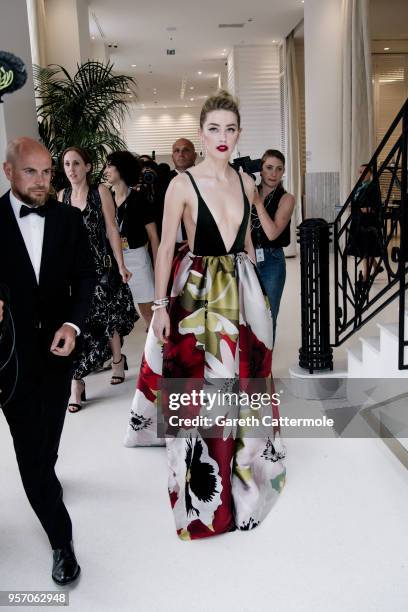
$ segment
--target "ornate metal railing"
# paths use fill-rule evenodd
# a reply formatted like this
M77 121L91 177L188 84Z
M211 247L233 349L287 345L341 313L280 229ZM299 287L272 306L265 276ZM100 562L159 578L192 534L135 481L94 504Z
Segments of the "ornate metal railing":
M407 256L408 252L407 167L408 121L408 99L398 114L333 223L335 321L333 346L339 346L395 299L399 297L399 369L408 369L404 359L404 350L408 345L405 335L405 296L408 278ZM370 172L372 177L363 208L358 201L362 187ZM375 222L365 226L364 213L369 213Z

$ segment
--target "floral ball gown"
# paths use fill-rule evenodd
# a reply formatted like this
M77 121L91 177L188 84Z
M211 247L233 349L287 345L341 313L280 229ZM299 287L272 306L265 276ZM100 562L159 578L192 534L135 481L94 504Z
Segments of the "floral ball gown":
M227 249L214 219L190 173L186 171L198 196L198 214L193 253L187 248L180 252L174 261L171 275L169 313L171 328L167 343L158 342L150 326L125 439L125 446L167 445L169 493L178 535L184 540L202 538L237 529L246 530L254 528L265 518L280 494L285 482L284 451L277 428L270 428L262 437L242 428L234 435L231 427L218 428L220 435L206 435L206 428L185 429L182 435L161 437L160 423L165 405L162 389L166 380L202 380L204 385L213 381L242 381L271 380L273 335L270 309L254 265L244 251L245 237L249 219L250 206L240 177L243 199L243 218L233 245ZM268 412L278 418L278 407L271 402ZM240 417L249 409L239 407Z

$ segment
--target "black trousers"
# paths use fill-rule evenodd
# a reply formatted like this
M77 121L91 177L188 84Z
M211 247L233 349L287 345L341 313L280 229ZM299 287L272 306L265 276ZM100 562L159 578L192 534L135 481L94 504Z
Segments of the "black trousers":
M20 378L14 399L3 410L12 435L19 469L26 494L49 539L52 548L61 548L72 540L72 524L63 500L63 491L55 472L55 466L58 456L58 451L70 390L71 369L53 369L51 359L43 372L31 372L27 378Z

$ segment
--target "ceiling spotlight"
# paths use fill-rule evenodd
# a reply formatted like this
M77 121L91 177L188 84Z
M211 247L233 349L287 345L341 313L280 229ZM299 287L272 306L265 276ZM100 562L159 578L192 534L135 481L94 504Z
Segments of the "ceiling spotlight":
M194 90L194 86L190 86L190 90Z
M95 40L95 36L92 36L91 39L94 40Z
M202 71L198 71L198 75L202 75Z
M190 98L190 101L194 101L194 98Z
M275 43L278 42L274 39L273 38L272 43Z
M131 67L134 68L137 66L136 64L132 64Z
M185 108L188 108L188 105L184 105Z
M390 50L390 48L388 47L384 47L385 52L386 51Z

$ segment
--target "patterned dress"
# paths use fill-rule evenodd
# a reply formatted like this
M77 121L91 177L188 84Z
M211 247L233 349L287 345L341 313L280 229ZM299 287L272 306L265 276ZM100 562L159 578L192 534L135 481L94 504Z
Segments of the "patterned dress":
M166 443L169 472L169 492L178 535L183 539L203 538L236 529L247 530L256 527L271 509L285 483L284 452L277 427L269 427L267 432L240 426L236 429L228 423L215 426L211 419L209 426L183 427L173 430L169 427L170 395L168 384L176 382L183 391L190 389L192 382L201 381L202 389L232 389L238 380L239 389L262 388L271 381L272 347L273 342L271 315L267 299L259 281L255 266L244 251L244 246L250 208L240 177L244 203L243 219L233 246L227 251L217 225L192 176L187 171L198 197L198 215L193 255L187 248L176 257L172 270L169 312L171 327L168 341L162 346L150 326L125 441L125 446L160 445ZM244 417L253 414L253 406L238 406L238 415ZM278 407L272 401L266 409L270 416L278 418ZM226 417L231 409L220 406ZM191 405L186 410L196 415Z
M108 343L116 330L122 338L131 332L138 318L128 284L121 284L118 290L109 293L98 283L95 290L93 299L84 329L81 331L79 352L75 362L74 379L81 379L101 366L112 354ZM89 188L86 206L82 212L84 223L87 230L98 277L103 274L103 259L105 246L103 242L102 231L106 232L105 227L100 196L97 188ZM72 188L64 189L63 202L70 205Z

